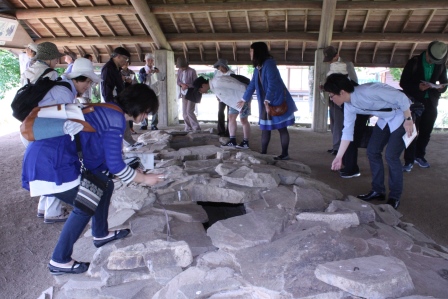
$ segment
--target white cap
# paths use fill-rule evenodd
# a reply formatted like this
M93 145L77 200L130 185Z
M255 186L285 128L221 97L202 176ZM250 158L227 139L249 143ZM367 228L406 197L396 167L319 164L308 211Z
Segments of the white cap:
M37 52L37 44L33 42L32 42L27 45L25 45L26 48L30 48L32 51Z
M102 80L100 77L94 73L94 68L92 63L89 59L83 58L79 58L74 62L73 67L71 73L65 75L68 79L72 79L80 76L84 76L92 80L93 82L98 83Z

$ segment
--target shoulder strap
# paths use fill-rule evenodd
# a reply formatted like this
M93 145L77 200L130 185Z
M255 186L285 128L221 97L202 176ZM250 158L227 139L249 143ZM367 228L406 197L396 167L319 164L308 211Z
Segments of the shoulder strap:
M93 112L95 107L103 107L115 110L121 113L125 113L124 112L121 108L116 105L111 104L107 103L98 103L96 104L87 104L83 110L83 114L87 114L88 113Z
M45 69L45 70L39 77L36 81L41 79L42 78L47 74L53 71L54 71L54 69L49 67L50 68Z

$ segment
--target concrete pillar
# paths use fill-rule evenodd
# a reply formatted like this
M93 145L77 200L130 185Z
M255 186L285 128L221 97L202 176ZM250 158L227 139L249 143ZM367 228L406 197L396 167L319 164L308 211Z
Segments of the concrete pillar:
M160 70L158 87L159 89L159 107L158 118L160 127L174 126L179 124L177 101L175 68L174 53L168 50L154 50L155 66Z
M323 63L323 49L318 49L315 53L314 78L314 104L313 119L312 128L314 132L326 132L328 129L328 100L327 93L324 94L320 89L320 85L324 85L326 78L326 74L329 69L328 63Z

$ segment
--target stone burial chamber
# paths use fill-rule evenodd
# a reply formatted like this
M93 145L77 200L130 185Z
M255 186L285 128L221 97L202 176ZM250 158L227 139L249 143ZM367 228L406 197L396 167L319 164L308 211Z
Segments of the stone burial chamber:
M56 276L54 284L42 293L41 298L174 299L200 298L221 299L336 299L363 298L448 298L448 249L437 244L411 224L401 221L401 214L388 205L371 205L352 196L344 197L340 192L317 180L310 177L311 169L300 161L275 161L272 156L264 155L248 150L228 150L219 147L219 138L212 130L192 133L182 136L173 132L160 130L145 133L137 139L145 145L135 153L154 153L155 167L151 172L164 175L166 180L152 187L135 184L125 186L118 180L111 202L109 217L109 229L130 228L131 234L127 237L97 249L93 245L89 228L75 245L73 259L92 262L86 274Z

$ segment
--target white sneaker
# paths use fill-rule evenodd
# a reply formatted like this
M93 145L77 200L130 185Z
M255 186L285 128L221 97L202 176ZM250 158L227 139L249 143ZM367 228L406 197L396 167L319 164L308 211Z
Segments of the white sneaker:
M66 210L64 209L62 214L58 216L52 217L45 217L44 219L44 223L48 224L52 224L58 222L65 222L69 216L70 213Z

